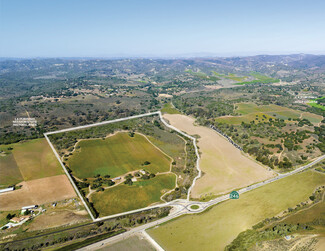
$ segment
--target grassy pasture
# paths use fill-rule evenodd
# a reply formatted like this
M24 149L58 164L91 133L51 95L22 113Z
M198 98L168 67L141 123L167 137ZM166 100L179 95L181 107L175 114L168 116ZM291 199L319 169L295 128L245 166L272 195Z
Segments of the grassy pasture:
M230 116L220 117L215 120L220 123L235 124L240 124L243 122L248 123L251 121L255 120L255 122L262 122L266 121L270 118L273 118L274 120L274 117L267 114L266 113L258 112L259 113L255 113L239 116ZM263 115L266 117L265 119L263 116Z
M148 230L148 233L166 250L222 250L241 232L251 227L266 218L274 216L308 198L312 193L316 187L325 184L325 174L318 173L314 171L307 171L302 173L288 177L242 195L238 200L230 200L222 203L201 214L184 216L159 226L159 227Z
M135 235L128 238L112 244L110 246L99 249L99 251L123 251L127 250L138 251L152 251L156 250L150 243L150 242L143 238L140 239L140 237L136 235Z
M214 71L212 71L212 73L219 77L223 77L224 78L229 79L240 82L245 81L243 80L247 79L247 76L237 76L236 74L230 73L227 75L218 73Z
M255 182L264 180L272 176L274 174L267 170L255 162L241 154L232 144L227 141L221 136L215 133L215 131L206 127L193 125L195 121L193 118L183 115L175 115L165 114L164 118L168 120L170 124L190 135L199 135L198 143L197 143L201 153L200 167L204 175L196 181L196 183L191 192L192 198L202 198L210 194L216 195L231 191L236 188L246 186Z
M313 107L319 108L323 110L325 110L325 106L323 104L312 102L310 102L307 104ZM312 101L316 101L320 100L324 102L325 97L320 97L322 98L319 98L311 100Z
M320 202L317 204L306 210L303 210L290 216L284 220L283 219L283 223L294 224L299 223L303 224L304 223L308 223L313 221L317 219L320 219L325 220L325 201L323 200L324 201Z
M322 117L319 115L314 114L310 113L303 113L302 116L303 119L307 119L311 122L314 123L318 123L322 121ZM325 111L325 108L324 109Z
M9 154L5 156L0 156L0 189L3 188L7 187L11 185L17 184L23 180L21 173L12 154Z
M112 177L116 177L125 173L143 168L152 173L163 172L169 171L171 160L159 150L150 143L146 138L139 134L134 134L134 137L130 137L128 133L120 132L103 140L103 139L82 140L77 145L81 147L70 158L68 162L73 174L79 178L88 178L99 174L103 176L108 174ZM143 166L141 165L146 161L150 161L150 165Z
M264 75L257 72L253 72L249 74L255 78L257 79L255 80L249 81L237 83L237 85L253 84L258 83L262 83L266 84L271 83L276 83L280 81L279 79L275 79Z
M241 114L241 116L230 116L220 117L216 119L219 122L224 123L235 124L239 124L242 122L248 123L256 118L256 114L258 116L258 120L255 122L262 121L263 115L267 117L267 119L271 118L275 118L287 120L290 118L293 119L301 118L305 118L309 120L313 123L318 123L322 120L322 116L314 114L307 112L297 111L292 109L271 104L272 105L263 105L259 106L253 103L236 103L237 108L237 112Z
M47 177L58 175L64 173L50 147L45 139L37 139L26 142L13 145L13 154L16 162L25 181Z
M176 109L173 107L171 103L166 103L168 104L165 104L163 108L161 110L162 113L175 114L180 114L180 112Z
M257 105L253 103L238 103L237 105L236 103L238 113L241 113L242 115L254 113L258 112L269 113L273 113L277 114L279 112L285 112L284 114L288 116L294 116L301 113L298 111L296 111L289 108L283 107L276 105L273 104L269 105Z
M188 69L189 70L185 70L185 72L189 73L193 76L197 77L204 80L216 81L220 79L214 76L208 76L206 73L198 71L199 72L193 72L192 70Z
M184 162L179 160L181 157L184 161L185 160L185 156L186 154L184 150L185 144L184 140L181 138L175 135L172 136L174 137L166 137L170 135L168 135L164 134L165 138L163 139L164 141L161 140L151 136L148 136L149 140L158 147L164 152L170 156L175 160L178 160L175 162Z
M174 188L176 183L176 176L173 174L163 174L148 180L142 180L140 179L131 186L123 184L113 187L102 192L98 192L92 195L91 199L94 204L94 206L101 216L105 216L119 213L136 209L148 206L153 203L160 202L160 197L166 192Z
M30 141L12 144L4 146L0 146L1 150L5 150L6 156L0 156L0 182L1 186L14 184L24 180L26 181L58 175L64 173L50 147L45 139L35 139ZM6 150L9 146L13 148L12 152Z

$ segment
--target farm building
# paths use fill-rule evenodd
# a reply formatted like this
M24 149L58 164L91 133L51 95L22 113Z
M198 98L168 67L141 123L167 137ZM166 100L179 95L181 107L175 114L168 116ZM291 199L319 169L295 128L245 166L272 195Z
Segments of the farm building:
M14 217L10 220L13 222L18 223L23 221L24 220L29 219L32 217L29 215L24 216L26 215L18 217Z
M22 210L33 209L38 208L38 205L32 205L28 206L22 207Z
M1 189L0 192L1 193L12 191L14 190L14 187L8 187L10 188Z

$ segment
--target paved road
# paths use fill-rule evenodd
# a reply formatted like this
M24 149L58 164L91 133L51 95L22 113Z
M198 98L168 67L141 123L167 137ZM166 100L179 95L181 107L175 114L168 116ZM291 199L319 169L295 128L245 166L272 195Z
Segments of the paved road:
M168 216L162 219L131 229L131 230L114 237L109 238L99 242L83 248L78 250L95 250L102 247L115 242L120 241L127 238L136 233L142 232L149 228L153 227L182 215L188 214L199 213L205 211L209 207L230 199L228 194L206 202L198 202L194 201L182 200L173 201L164 205L174 206L174 211ZM293 171L284 174L280 174L277 176L268 180L254 184L239 190L238 193L241 194L252 190L273 182L295 174L303 171L325 159L325 154L312 162ZM191 205L198 205L199 209L195 210L191 209Z
M195 177L191 186L188 190L187 200L189 201L190 195L191 190L195 184L196 180L201 176L201 171L199 167L199 162L200 158L195 138L189 135L170 125L163 119L161 111L157 111L123 118L107 121L81 126L70 128L60 130L51 132L44 133L44 135L55 155L70 181L85 207L88 213L91 217L93 221L101 221L106 219L113 218L124 215L132 213L140 212L146 210L159 207L164 207L169 205L170 203L161 204L157 206L151 206L144 208L134 210L104 217L99 218L95 218L80 192L73 180L71 176L62 162L62 160L49 139L48 136L49 135L66 132L76 130L88 128L101 125L119 122L128 120L138 118L155 115L159 115L160 120L168 127L176 131L186 137L191 139L193 142L197 159L196 163L196 167L198 171L198 175Z
M94 250L102 247L110 243L122 240L136 233L142 232L149 228L153 227L167 221L185 214L199 213L204 211L209 207L229 199L229 195L225 195L209 201L210 202L197 202L189 200L190 192L186 200L178 200L156 206L149 207L142 209L134 210L127 213L142 211L148 209L167 206L171 206L174 208L171 214L164 218L132 229L124 233L101 241L81 249L79 250ZM163 119L160 111L129 117L125 118L102 122L88 125L65 129L53 132L49 132L44 134L50 146L61 164L67 175L71 179L61 160L50 141L47 135L92 127L100 125L118 122L136 118L154 115L158 115L163 123L168 127L193 140L197 157L197 162L198 176L195 178L191 188L194 186L195 182L201 175L201 171L199 167L199 159L200 159L196 145L196 139L189 135L170 125ZM241 189L237 192L240 194L244 193L278 180L303 171L308 168L325 159L325 154L312 162L293 171L284 174L280 174L275 177L268 180L251 185ZM95 219L90 211L72 180L70 180L79 196L84 203L90 215L94 221L98 221L118 216L116 215ZM200 207L195 210L191 209L191 205L197 205ZM121 213L120 215L124 215L125 213Z

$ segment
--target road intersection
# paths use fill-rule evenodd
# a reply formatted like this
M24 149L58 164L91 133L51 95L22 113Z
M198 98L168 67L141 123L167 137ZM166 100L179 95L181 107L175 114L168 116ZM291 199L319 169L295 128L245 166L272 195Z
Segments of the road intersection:
M155 227L162 223L166 222L173 219L183 215L199 213L204 212L208 208L230 199L228 194L218 197L207 202L192 201L185 199L181 199L169 202L158 207L168 206L172 206L174 208L168 216L158 220L132 229L126 232L110 238L101 241L80 249L79 250L87 251L90 250L95 250L107 245L126 239L134 234L142 232L149 228ZM298 173L303 171L311 167L316 164L325 159L325 154L310 163L294 170L290 172L282 174L278 174L277 176L267 180L248 186L237 191L240 194L242 194L276 181ZM198 209L191 208L192 205L197 205ZM160 246L156 243L156 245Z
M208 208L230 199L229 194L223 195L206 202L194 201L190 201L190 192L196 181L201 175L201 171L199 165L200 158L196 144L196 138L193 137L168 124L164 119L160 111L137 115L125 118L108 121L82 126L60 130L59 131L44 133L45 137L69 178L71 178L67 171L54 147L48 138L48 135L97 126L105 124L113 123L146 116L159 115L160 119L164 125L174 130L193 141L197 158L196 167L198 171L198 174L193 181L192 185L189 189L187 199L180 199L165 203L118 214L99 218L96 219L89 210L87 205L83 200L82 196L79 194L94 222L95 221L100 221L111 218L115 218L115 217L147 210L156 208L169 206L173 207L169 215L161 219L134 228L128 231L113 237L101 241L80 249L78 250L95 250L107 245L127 238L137 233L143 233L146 229L157 226L162 223L178 217L182 215L199 213L203 212ZM301 172L307 169L325 159L325 155L323 155L308 164L298 168L290 172L281 174L267 180L247 186L236 191L240 194L253 190L273 182ZM71 182L74 186L78 194L79 192L75 185L71 179ZM157 249L161 249L157 243L154 245ZM150 238L150 243L154 242L154 240ZM196 208L191 206L196 205ZM146 234L145 233L144 235L147 239Z

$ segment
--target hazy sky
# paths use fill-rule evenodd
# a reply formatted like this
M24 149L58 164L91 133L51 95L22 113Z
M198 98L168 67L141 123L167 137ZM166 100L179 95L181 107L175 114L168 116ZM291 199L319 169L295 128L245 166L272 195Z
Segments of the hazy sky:
M238 55L305 53L325 54L325 0L308 0L303 1L279 0L218 0L210 1L152 0L148 1L134 0L130 1L120 0L26 0L22 1L12 0L0 0L0 57L74 57L141 56L169 56L200 53L211 53L223 56Z

